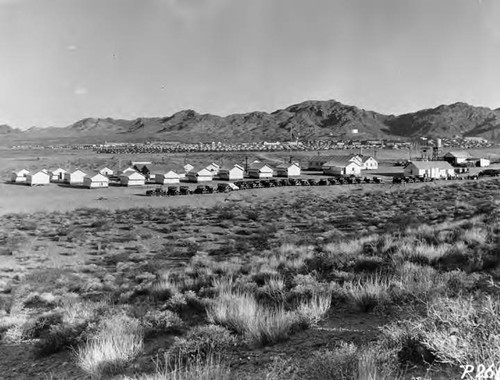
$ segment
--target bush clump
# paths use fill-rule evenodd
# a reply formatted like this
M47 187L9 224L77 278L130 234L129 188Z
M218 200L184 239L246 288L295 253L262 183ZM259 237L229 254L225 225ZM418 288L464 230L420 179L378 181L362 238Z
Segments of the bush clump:
M190 330L185 337L181 338L176 337L174 342L169 351L169 356L178 362L185 362L207 358L211 355L219 355L235 345L237 341L230 331L223 327L215 325L198 326Z
M117 373L125 367L143 348L143 331L139 320L129 317L124 314L117 314L104 318L100 323L97 332L92 336L88 340L85 344L76 351L76 358L78 366L91 376L99 378L106 374L113 374Z

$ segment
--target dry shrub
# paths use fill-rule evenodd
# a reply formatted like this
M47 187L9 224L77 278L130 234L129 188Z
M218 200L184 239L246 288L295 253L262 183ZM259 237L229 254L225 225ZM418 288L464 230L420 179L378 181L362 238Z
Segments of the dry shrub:
M403 253L408 260L416 263L429 264L433 265L439 261L442 257L446 255L449 249L449 245L443 243L439 245L431 245L423 243L418 243L407 248L407 252Z
M222 325L244 336L250 343L264 345L269 343L273 343L287 339L297 321L295 313L286 311L282 308L268 308L259 304L254 295L246 292L232 291L226 291L220 293L210 306L208 306L207 311L208 318L210 322Z
M310 327L315 325L324 318L331 306L332 296L331 292L325 292L327 293L314 294L311 298L307 300L303 300L298 306L297 311L299 318L302 324L306 327Z
M435 354L439 362L456 366L471 364L483 364L487 366L500 362L500 353L498 349L500 345L500 300L496 298L486 297L477 300L472 297L451 299L444 296L429 303L426 318L413 324L413 328L421 335L421 343Z
M278 305L283 305L285 298L286 293L285 282L283 278L279 275L274 277L269 278L265 281L265 285L258 289L259 295L261 295L264 300L268 300L271 304Z
M363 281L360 280L356 281L350 281L344 285L345 291L348 298L359 310L366 312L371 311L376 306L388 302L390 298L389 293L390 284L388 278L383 278L379 275L375 275L369 277Z
M160 310L153 309L147 311L142 320L142 324L147 328L155 332L158 331L175 331L179 329L183 326L183 322L179 316L175 313L169 310L160 311Z
M394 301L425 301L434 295L439 294L445 291L446 283L439 278L441 278L437 271L431 267L427 266L421 266L410 262L406 262L396 268L396 272L392 280L393 287L390 290L390 294Z
M156 299L161 300L167 300L175 294L179 292L178 285L171 278L171 274L168 272L164 272L159 274L158 273L156 280L152 284L150 288L150 292Z
M340 346L331 350L325 350L313 352L308 360L304 362L299 371L298 378L314 380L332 379L345 380L357 380L358 356L358 349L353 343L349 344L342 342Z
M156 361L156 373L149 375L141 375L134 378L134 380L231 380L235 377L231 376L231 371L228 364L224 362L221 358L215 355L211 355L207 357L197 356L187 362L165 355L163 363Z
M99 328L96 334L89 339L86 344L76 350L76 359L77 363L86 373L95 378L101 378L103 375L116 373L123 369L143 348L143 332L139 321L122 314L116 314L101 321Z
M278 356L273 358L272 362L266 367L265 374L266 375L261 377L266 380L298 380L297 374L299 370L299 366L297 361L293 358L290 357L285 359L285 358Z
M415 329L414 329L409 321L394 322L386 325L381 328L381 334L380 338L374 346L374 357L379 368L383 367L395 372L400 368L417 365L418 366L431 363L435 360L435 356L421 343L422 335Z
M169 357L172 361L170 364L176 365L180 363L187 363L191 361L208 358L212 355L220 355L227 351L236 344L236 340L229 330L221 326L213 325L196 326L189 331L185 337L181 338L176 337L173 344L168 353Z
M21 343L25 336L25 332L24 327L29 319L27 314L24 310L22 312L14 314L3 316L0 320L0 331L2 339L2 342L13 343Z

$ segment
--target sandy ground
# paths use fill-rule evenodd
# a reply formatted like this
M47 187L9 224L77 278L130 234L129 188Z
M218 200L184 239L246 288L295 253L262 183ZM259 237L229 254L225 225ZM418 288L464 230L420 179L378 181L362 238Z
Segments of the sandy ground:
M69 211L73 209L86 207L108 209L112 210L119 209L157 207L177 207L181 206L202 207L211 207L229 202L246 202L253 203L257 197L264 199L283 196L287 194L307 192L311 194L337 194L346 193L357 189L362 190L361 185L353 185L318 187L285 187L266 189L257 189L238 191L230 193L212 194L166 197L145 197L146 187L129 188L123 187L110 187L106 189L92 189L94 190L64 187L53 184L47 186L33 187L0 183L0 215L11 213L25 213L49 211ZM377 185L364 185L365 189Z
M187 206L198 208L212 207L230 203L242 203L252 204L258 207L258 201L273 198L277 199L288 196L305 195L324 197L376 191L391 192L431 185L428 183L418 183L395 185L390 183L380 184L362 184L348 185L266 188L236 191L231 193L203 194L195 194L187 196L163 197L149 197L144 195L148 187L110 187L106 189L89 189L65 187L54 184L38 187L0 183L0 215L15 213L49 212L56 211L64 212L79 208L97 208L113 210L119 209L140 208L176 207ZM440 181L430 184L434 186L444 186L458 182L455 181Z

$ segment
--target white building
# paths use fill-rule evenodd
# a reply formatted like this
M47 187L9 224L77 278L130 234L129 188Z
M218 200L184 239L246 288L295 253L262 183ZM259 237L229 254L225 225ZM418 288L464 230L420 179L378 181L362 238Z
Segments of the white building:
M358 176L360 175L362 167L358 161L352 160L348 157L342 157L340 156L335 159L329 161L322 165L322 169L324 174L330 175L343 176L352 176L350 175Z
M491 163L492 162L488 159L483 158L479 158L477 161L477 166L482 167L486 167L490 165Z
M83 180L84 178L87 174L84 172L80 170L76 170L73 172L66 172L64 175L64 182L71 184L69 185L83 184Z
M318 155L309 158L308 170L323 170L323 165L330 161L349 161L356 162L362 167L363 165L361 156L357 154L353 154L349 155Z
M213 174L208 169L204 168L192 168L188 173L187 171L186 178L187 178L189 182L203 182L212 181L213 179Z
M42 171L39 171L33 174L28 174L26 178L26 183L31 186L46 185L50 184L50 178L49 174Z
M293 163L289 164L282 164L278 166L277 167L277 176L282 177L287 177L300 176L301 172L301 170L300 166L296 163Z
M369 156L361 156L362 165L362 169L367 170L377 170L378 168L378 163L373 157Z
M257 163L252 163L248 168L248 176L251 178L269 178L273 177L274 172L272 167L264 163L259 162Z
M452 151L448 152L443 156L444 160L448 162L453 165L463 164L464 163L471 158L471 156L469 152L465 151Z
M99 170L99 174L101 174L105 176L112 176L114 173L115 172L111 169L107 167L105 167Z
M219 175L219 179L224 180L236 180L243 179L244 177L244 168L237 164L233 164L235 165L226 165L228 166L223 165L219 170L218 177Z
M176 171L172 170L165 169L165 170L158 172L155 173L155 182L161 184L175 184L180 183L180 176Z
M109 187L109 178L104 175L100 173L95 173L97 174L85 176L83 182L83 186L89 188L89 189L96 188L105 188Z
M59 168L50 172L50 180L54 182L63 182L64 180L65 175L67 172L67 171L61 168Z
M405 176L423 177L430 178L442 178L455 176L455 171L452 165L445 161L412 161L405 167L404 172Z
M135 171L130 171L121 175L120 176L120 184L124 186L141 186L145 185L145 176L144 176L140 173L134 170Z
M30 172L29 171L25 169L20 169L22 170L12 172L10 177L10 181L16 183L26 183L27 178L27 174L28 176Z
M213 162L206 167L207 171L208 169L213 175L217 175L220 169L220 166L217 164Z

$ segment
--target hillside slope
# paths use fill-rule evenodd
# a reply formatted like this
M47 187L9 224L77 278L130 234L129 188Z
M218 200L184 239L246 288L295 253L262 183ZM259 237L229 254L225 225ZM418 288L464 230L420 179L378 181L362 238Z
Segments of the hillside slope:
M448 105L442 105L436 108L423 110L413 113L401 115L387 122L390 134L407 137L429 136L432 137L451 137L455 135L474 136L481 136L488 139L497 140L498 131L500 127L500 109L494 110L484 107L475 107L461 102Z
M269 113L263 112L254 112L230 115L223 117L210 114L200 114L192 110L184 110L167 117L152 117L129 120L106 118L86 118L64 128L32 128L26 131L22 131L6 126L0 126L0 133L3 141L14 143L41 141L45 142L98 143L105 141L131 141L164 140L190 142L209 141L223 141L230 142L274 140L286 141L292 138L309 139L336 138L354 138L365 139L386 137L411 138L423 136L432 137L451 137L456 135L473 136L481 136L493 140L499 140L500 118L500 109L493 110L483 107L476 107L463 103L456 103L397 116L368 111L332 100L324 101L314 101L310 100Z

